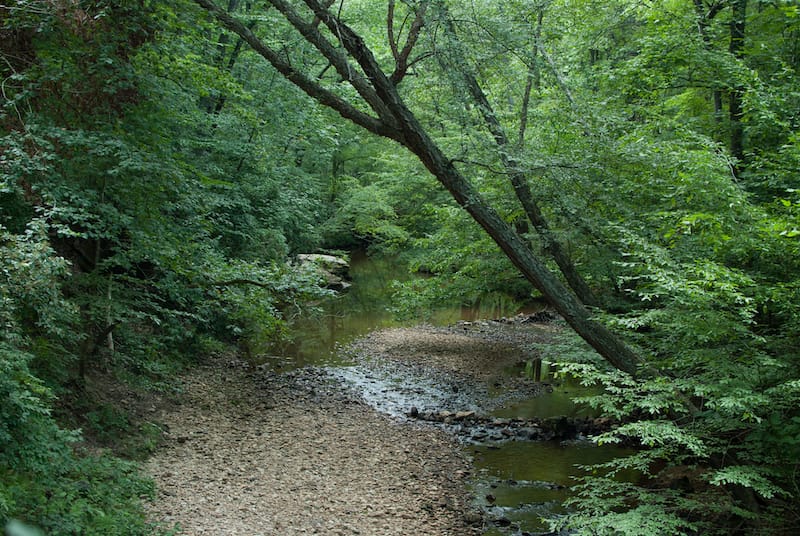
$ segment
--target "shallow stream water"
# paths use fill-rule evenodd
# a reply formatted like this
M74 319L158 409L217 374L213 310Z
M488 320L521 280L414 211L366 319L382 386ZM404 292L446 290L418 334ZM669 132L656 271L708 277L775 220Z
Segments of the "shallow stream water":
M350 273L354 284L349 291L325 304L323 316L297 319L293 326L297 341L280 350L279 355L270 356L278 368L285 369L313 366L325 369L331 377L347 386L376 410L403 419L412 405L420 411L470 411L502 419L585 415L584 410L573 403L573 397L587 394L586 388L568 384L555 385L535 398L518 398L509 403L502 392L491 392L484 387L460 384L460 389L453 389L447 377L400 364L374 364L368 367L353 362L346 352L340 351L346 344L377 329L404 325L395 320L389 310L392 281L410 278L390 259L373 259L356 252L351 258ZM490 438L480 442L466 441L463 448L473 461L473 486L476 504L482 508L490 522L486 535L548 534L546 519L565 513L561 503L568 495L568 488L582 472L576 465L604 462L622 454L618 448L598 447L587 441L557 442L494 440ZM473 308L455 305L435 312L429 322L440 325L448 325L460 320L513 316L517 311L498 308ZM522 374L518 368L507 374ZM457 425L450 429L457 434Z
M348 291L324 303L322 315L302 316L292 322L292 331L296 334L294 343L288 345L279 352L286 360L285 366L294 368L310 365L352 365L338 349L356 338L381 328L416 325L422 321L436 325L448 325L460 320L472 321L481 318L497 318L514 314L519 311L503 303L466 306L455 304L432 311L427 319L413 319L403 322L396 320L391 311L392 284L396 281L405 281L415 276L406 271L394 258L380 257L368 257L364 252L356 251L351 254L350 271L352 286Z

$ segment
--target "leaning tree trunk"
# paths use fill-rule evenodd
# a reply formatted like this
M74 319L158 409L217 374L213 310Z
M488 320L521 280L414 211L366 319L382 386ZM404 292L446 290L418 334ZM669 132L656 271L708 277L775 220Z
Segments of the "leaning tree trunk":
M420 159L426 167L451 194L454 198L484 229L531 284L537 288L547 300L565 319L574 330L614 367L634 375L638 362L637 356L614 334L603 325L591 319L589 312L577 298L540 260L535 257L527 243L486 203L475 189L454 167L420 126L409 111L408 122L403 124L406 141L404 145Z
M613 366L634 375L638 364L637 355L618 337L604 325L592 319L584 304L534 254L527 243L516 233L482 197L474 187L453 165L406 106L389 77L385 74L364 42L353 30L328 11L318 0L303 0L316 19L329 28L352 60L357 63L361 71L349 61L340 48L334 46L318 31L313 23L306 22L286 0L269 0L270 4L278 10L293 27L331 63L344 80L351 84L363 101L378 117L365 112L363 106L356 106L321 85L288 62L284 53L278 53L255 36L246 26L209 0L194 0L202 7L210 12L221 24L242 37L259 54L272 64L284 77L320 103L334 110L343 117L373 133L396 141L413 153L450 193L453 197L491 237L525 277L565 319L576 332Z
M599 302L590 288L578 271L569 254L551 229L531 191L527 177L520 162L511 154L514 150L506 132L475 75L470 71L452 20L446 8L441 6L441 14L446 32L455 46L451 47L456 55L455 61L448 63L448 68L458 71L468 91L478 108L487 128L492 135L498 148L502 163L507 172L514 191L527 217L542 240L544 250L552 257L571 289L585 305L598 306ZM539 25L543 17L540 11ZM520 140L525 130L521 130ZM533 49L538 51L538 46Z

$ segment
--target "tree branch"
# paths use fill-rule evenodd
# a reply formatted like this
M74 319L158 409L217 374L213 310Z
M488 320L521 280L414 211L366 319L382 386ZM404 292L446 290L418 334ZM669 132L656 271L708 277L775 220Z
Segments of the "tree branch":
M434 56L434 52L430 51L423 53L416 57L408 61L408 63L407 67L409 68L416 64L429 58L433 56Z
M203 286L210 287L244 286L254 286L267 289L274 290L274 284L261 282L259 281L242 278L235 279L229 280L211 282Z
M358 64L369 79L378 96L396 120L399 128L403 129L403 135L408 134L408 125L403 121L413 115L403 102L396 90L395 86L386 75L378 63L373 54L358 34L323 7L318 0L303 0L304 2L333 34L338 36L343 46ZM393 138L407 146L406 141L399 138Z
M391 82L395 85L399 84L405 76L410 65L408 59L419 37L420 32L424 24L424 15L427 9L428 3L423 1L418 9L414 20L409 30L409 33L402 51L398 53L396 43L392 45L395 58L396 66L394 71L390 77Z
M383 121L359 110L345 100L314 81L282 59L278 53L266 45L259 39L244 24L221 9L211 0L194 0L197 4L207 11L225 27L241 36L257 53L263 57L288 80L308 95L325 106L331 108L345 118L375 134L397 140L397 131Z
M335 2L337 0L326 0L325 5L324 3L325 9L329 9ZM321 22L319 18L315 16L312 22L312 26L317 27L320 23Z
M540 75L537 58L538 46L540 40L543 23L544 7L538 11L536 29L534 35L534 46L532 52L531 64L529 68L520 111L520 115L517 144L517 150L522 150L526 133L531 92L535 88L539 92L540 79Z
M395 0L389 0L387 8L387 37L393 57L397 63L399 59L399 52L397 44L394 34L394 14Z
M347 57L334 47L319 31L316 24L307 24L285 0L269 0L270 4L283 14L287 21L332 64L341 77L353 86L366 103L385 121L392 123L393 121L384 104L378 97L361 72L349 63ZM323 5L321 9L327 10ZM318 16L313 20L319 20Z
M518 160L510 154L512 148L504 129L474 74L468 70L454 24L447 11L443 6L442 13L444 29L455 44L455 52L458 56L453 67L460 70L460 74L479 110L487 128L492 135L498 148L501 161L509 173L509 178L515 193L528 219L533 225L543 242L545 250L552 256L571 288L583 303L592 306L597 306L599 302L575 266L565 249L552 231L531 191L528 181Z

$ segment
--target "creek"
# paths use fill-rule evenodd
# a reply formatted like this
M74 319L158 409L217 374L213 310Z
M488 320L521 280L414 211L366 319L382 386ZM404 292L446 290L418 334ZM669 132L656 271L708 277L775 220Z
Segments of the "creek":
M566 383L543 389L513 390L500 381L490 385L460 381L456 389L451 377L418 366L377 361L368 365L356 362L344 349L348 343L378 329L418 324L414 322L401 323L394 319L389 309L392 281L410 278L392 259L371 258L357 252L352 255L350 273L353 284L349 291L323 304L323 315L312 318L297 317L292 326L296 341L272 353L273 366L283 370L311 366L323 369L336 381L345 385L376 410L400 419L408 419L409 408L430 414L465 411L500 421L560 416L580 417L583 410L573 403L572 398L587 393L586 388ZM623 453L613 446L598 447L586 440L550 441L510 440L511 434L501 435L475 428L467 430L463 423L448 423L444 420L432 424L444 427L461 439L465 453L473 460L472 484L476 505L482 509L488 522L487 535L548 534L546 519L565 513L561 504L568 496L568 488L582 472L577 465L605 462ZM428 323L443 326L465 321L471 324L481 319L513 316L518 312L503 302L485 307L467 307L457 304L433 312ZM504 373L511 379L524 373L520 367L510 367Z
M419 319L402 322L395 319L391 311L392 284L396 281L406 281L414 277L391 257L369 257L362 250L351 253L349 273L353 284L348 291L323 303L323 316L300 316L292 321L292 332L296 334L294 342L280 349L280 356L286 358L285 367L296 368L308 365L317 366L332 366L352 364L337 350L356 338L378 329L419 324ZM497 318L518 312L514 304L500 301L476 306L466 306L455 304L432 311L429 317L423 320L434 325L448 325L460 320L473 321L482 318Z

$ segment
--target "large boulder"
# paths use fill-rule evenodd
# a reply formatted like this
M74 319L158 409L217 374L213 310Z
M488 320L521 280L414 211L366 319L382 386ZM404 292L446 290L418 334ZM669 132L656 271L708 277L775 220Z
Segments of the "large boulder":
M296 264L303 270L308 270L317 273L323 280L326 287L334 290L341 291L347 290L351 286L349 272L349 263L346 259L337 256L321 254L298 254L296 257Z

